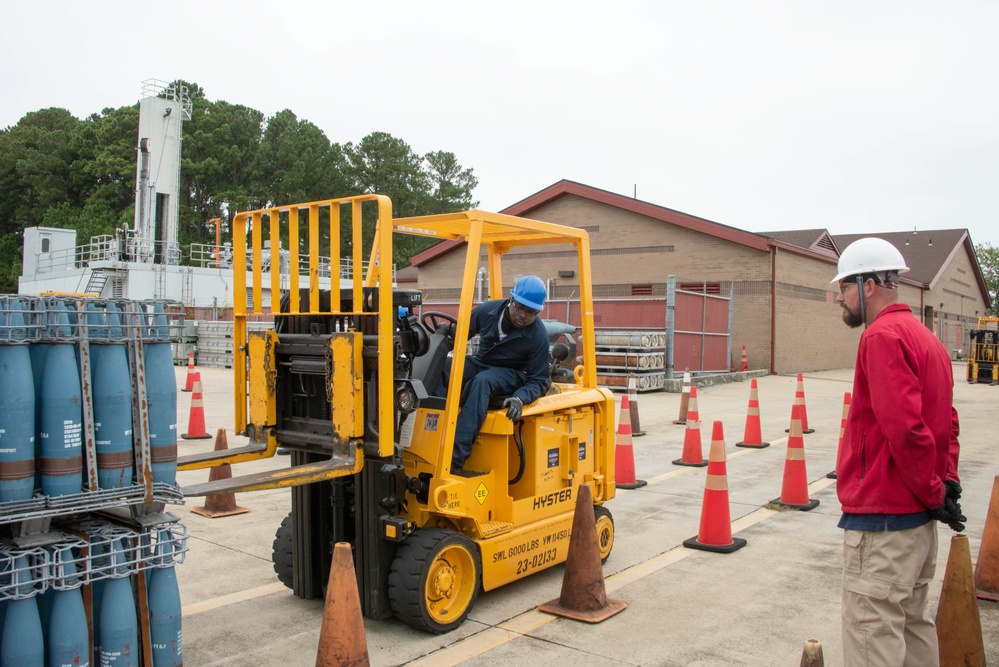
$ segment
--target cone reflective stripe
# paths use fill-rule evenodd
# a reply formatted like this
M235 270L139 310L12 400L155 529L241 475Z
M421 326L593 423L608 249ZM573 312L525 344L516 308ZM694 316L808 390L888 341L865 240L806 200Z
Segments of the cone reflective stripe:
M725 446L722 421L714 421L712 435L699 530L697 536L684 541L685 547L723 553L729 553L746 545L746 540L732 536L727 479Z
M741 372L746 372L749 370L747 357L746 346L742 346L741 367Z
M691 387L689 407L687 414L685 434L682 454L681 458L673 461L674 465L701 467L708 465L708 462L703 459L698 408L697 407L696 387Z
M630 420L632 435L634 437L645 435L645 431L641 429L640 420L638 409L638 400L636 384L636 378L634 373L630 373L628 380L628 394L630 409Z
M978 598L999 602L999 474L994 479L993 487L978 554L974 577Z
M568 618L593 623L600 622L621 611L627 606L623 601L607 599L604 581L591 494L589 484L579 484L560 598L539 605L538 610Z
M189 351L189 356L185 386L181 391L190 392L193 390L195 378L194 353Z
M205 424L202 387L200 373L195 373L195 379L189 415L189 421L188 432L181 435L182 439L207 439L211 437L205 430Z
M205 506L191 508L194 513L210 518L216 518L240 514L248 512L247 508L236 505L235 494L231 492L206 495ZM211 468L208 482L213 482L224 479L232 478L231 468L230 464L224 464ZM220 428L217 433L214 450L219 451L228 449L225 429Z
M935 620L937 634L940 667L975 666L985 667L986 663L979 608L971 572L971 558L968 536L956 533L952 538Z
M828 478L835 479L838 477L838 471L840 458L851 401L851 392L845 392L841 421L841 428L837 447L836 462L836 468L825 476Z
M804 448L800 419L801 405L796 404L792 405L792 418L789 430L790 435L788 439L781 496L771 502L775 504L805 511L813 509L819 505L819 501L815 499L809 501L807 475Z
M750 395L743 441L735 444L735 446L753 448L763 448L768 447L771 443L762 441L757 381L754 377L751 381Z
M325 598L316 663L316 667L360 666L370 664L350 543L337 542L334 547L330 572Z
M679 412L678 419L673 422L675 424L686 425L688 415L690 393L692 386L690 372L684 372Z
M807 414L804 391L803 378L802 373L797 373L797 384L795 396L794 405L800 405L800 417L802 433L806 434L814 432L814 429L810 429L808 425ZM789 429L785 431L790 432Z
M630 420L630 411L628 395L624 394L621 400L615 450L615 483L617 488L633 489L645 486L648 482L636 479Z

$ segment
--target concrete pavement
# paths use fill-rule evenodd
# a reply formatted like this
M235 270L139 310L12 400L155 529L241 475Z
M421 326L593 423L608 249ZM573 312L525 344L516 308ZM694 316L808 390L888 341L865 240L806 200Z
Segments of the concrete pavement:
M840 608L842 539L834 481L824 475L834 468L844 392L851 390L852 369L804 374L808 423L816 432L804 436L810 495L821 502L812 512L774 511L764 506L780 494L788 426L796 385L794 376L767 376L758 379L763 439L773 445L761 450L734 447L742 438L749 396L748 381L697 389L705 458L714 419L723 421L733 533L749 541L747 547L728 555L689 550L680 544L698 531L705 469L671 465L681 454L685 427L671 424L678 414L680 394L639 394L641 422L648 435L634 438L635 473L649 485L635 490L622 490L606 505L615 518L615 547L603 570L608 596L625 601L629 608L601 624L589 625L538 613L535 606L560 595L562 565L480 596L466 623L441 637L418 632L397 621L364 621L371 665L535 664L566 665L797 665L806 639L821 640L827 665L841 665ZM237 494L236 502L250 512L223 519L207 519L189 511L204 500L196 497L174 510L191 534L186 562L177 568L184 608L184 657L187 665L314 665L322 616L321 600L301 600L277 582L269 559L274 532L291 505L288 490ZM963 366L955 364L955 398L962 422L961 473L972 558L976 559L994 477L999 471L995 422L999 387L965 384ZM232 371L201 367L207 432L226 427L230 448L246 443L233 433ZM987 658L999 662L999 604L979 601ZM930 603L935 610L953 532L940 526L940 547ZM234 466L234 475L289 464L286 456ZM185 433L191 393L178 393L178 428ZM180 455L211 449L212 440L180 441ZM208 470L180 473L181 485L207 480ZM178 386L183 388L187 367L177 367Z

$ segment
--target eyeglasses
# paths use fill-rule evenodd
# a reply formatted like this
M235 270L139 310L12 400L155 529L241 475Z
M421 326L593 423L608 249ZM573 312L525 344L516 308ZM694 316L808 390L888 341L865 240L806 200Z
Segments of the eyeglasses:
M539 310L533 309L523 305L513 299L511 306L515 309L527 316L537 316L540 312Z
M841 294L845 294L847 290L850 286L856 286L856 282L851 281L849 282L844 282L839 284L839 289Z

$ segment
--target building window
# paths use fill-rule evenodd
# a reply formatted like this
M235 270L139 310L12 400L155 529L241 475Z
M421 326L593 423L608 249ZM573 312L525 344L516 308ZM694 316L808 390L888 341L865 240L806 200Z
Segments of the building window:
M50 239L47 237L43 237L41 240L41 252L45 253L46 252L50 252Z
M631 284L631 296L653 296L653 291L652 284Z

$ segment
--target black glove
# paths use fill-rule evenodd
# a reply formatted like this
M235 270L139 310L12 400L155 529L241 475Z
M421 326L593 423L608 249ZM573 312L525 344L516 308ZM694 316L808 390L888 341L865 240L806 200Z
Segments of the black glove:
M512 421L516 421L520 419L522 414L523 406L522 400L517 397L509 397L504 400L502 405L507 409L507 417Z
M964 523L968 519L963 514L958 499L962 493L962 489L958 482L954 480L945 481L946 493L943 504L939 507L929 512L930 516L934 519L946 524L956 532L963 532L966 527Z

